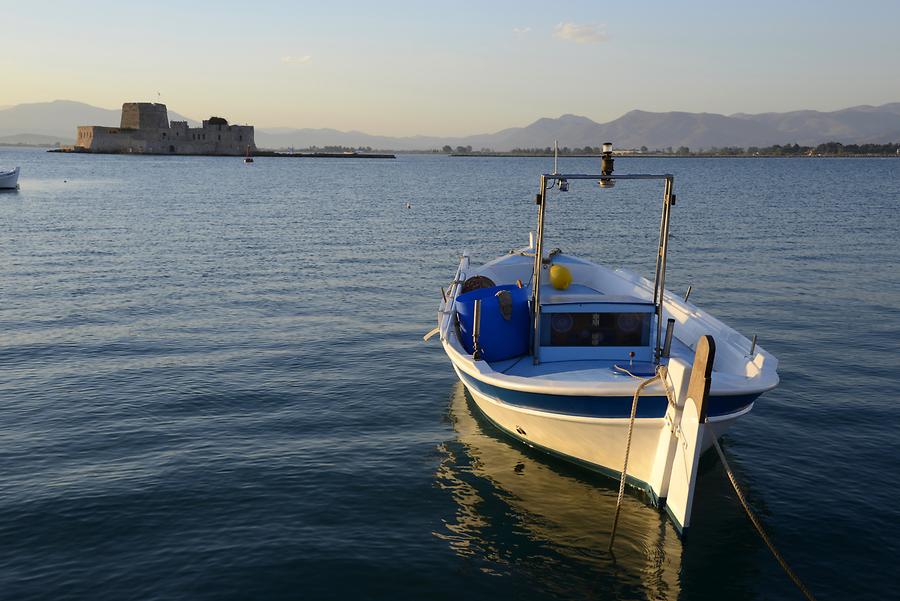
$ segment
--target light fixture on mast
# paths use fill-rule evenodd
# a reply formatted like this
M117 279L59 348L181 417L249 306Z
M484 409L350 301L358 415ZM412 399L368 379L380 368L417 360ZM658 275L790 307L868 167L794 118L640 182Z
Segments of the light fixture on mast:
M613 146L611 142L606 142L602 144L601 163L601 175L612 175L614 169ZM601 188L609 188L614 187L615 183L614 179L602 178L598 182Z

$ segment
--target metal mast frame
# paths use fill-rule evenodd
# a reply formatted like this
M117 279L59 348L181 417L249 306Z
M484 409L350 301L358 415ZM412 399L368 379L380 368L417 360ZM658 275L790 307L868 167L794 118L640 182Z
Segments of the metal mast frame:
M657 255L653 297L657 326L654 357L658 364L661 357L663 301L667 261L671 207L675 204L674 183L674 176L670 174L623 174L619 175L589 174L554 174L541 174L539 192L536 198L539 209L532 283L532 313L533 329L531 333L532 351L534 364L540 363L540 294L543 265L543 246L545 215L547 204L547 191L562 182L573 180L664 180L664 191L658 251Z

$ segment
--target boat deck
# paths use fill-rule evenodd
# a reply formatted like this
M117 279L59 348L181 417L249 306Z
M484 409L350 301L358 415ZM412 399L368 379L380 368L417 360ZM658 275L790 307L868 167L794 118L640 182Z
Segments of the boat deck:
M490 362L490 366L494 371L507 376L526 378L536 383L540 382L548 384L555 382L569 384L600 385L610 383L625 383L635 380L632 376L615 368L615 364L628 369L638 378L652 377L656 367L650 363L636 361L629 367L629 361L589 360L545 361L535 366L530 355L522 356L502 361ZM732 394L744 392L748 378L725 372L714 371L713 388L717 394ZM693 350L681 341L673 338L671 356L683 359L689 363L693 362Z
M566 360L545 360L535 366L529 354L510 359L488 363L493 370L508 376L516 376L542 381L558 381L563 380L569 383L586 383L626 381L632 379L630 375L616 368L617 364L639 377L651 377L655 372L655 365L641 361L588 359ZM558 290L548 285L541 286L541 304L543 308L549 305L562 305L608 303L628 303L651 304L652 300L623 295L610 295L587 285L573 284L564 290ZM688 346L677 339L673 337L671 353L673 357L683 358L690 362L694 353Z
M510 359L488 363L495 372L507 375L548 380L558 380L560 375L565 374L564 379L571 382L596 382L598 377L607 380L632 377L613 366L618 365L630 371L635 375L641 377L653 375L655 368L651 363L635 361L629 367L629 361L591 360L543 361L535 366L529 354ZM693 350L673 337L671 355L691 361L693 357Z
M628 349L623 349L624 359L602 352L603 346L576 346L585 354L580 356L576 351L560 353L574 347L542 345L541 362L535 366L530 352L509 359L487 362L487 376L499 378L506 387L519 390L546 391L551 394L596 394L599 389L611 394L632 394L637 380L651 377L655 371L652 343L647 353L638 353L632 362L627 356ZM668 318L675 318L675 329L669 356L690 365L694 359L693 345L702 334L714 335L717 345L711 392L717 396L755 396L777 385L776 361L759 347L750 355L751 342L695 306L666 292L663 322ZM571 272L573 281L565 290L558 290L548 283L542 283L540 293L541 312L547 314L575 312L645 312L653 309L652 283L626 270L613 270L562 252L552 258L554 263L565 265ZM518 280L529 283L534 256L520 251L499 257L481 267L467 269L466 276L483 275L500 285L510 285ZM460 346L457 350L466 354L459 341L459 331L453 327L453 337ZM616 364L630 370L636 378L615 368ZM651 342L655 339L657 326L653 326ZM656 383L647 392L658 393Z

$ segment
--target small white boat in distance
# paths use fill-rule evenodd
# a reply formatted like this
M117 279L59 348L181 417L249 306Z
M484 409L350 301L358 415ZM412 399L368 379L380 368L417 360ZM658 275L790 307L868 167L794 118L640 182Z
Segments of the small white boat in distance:
M16 190L19 188L18 183L20 168L18 167L10 171L0 171L0 190Z
M734 423L752 409L758 396L778 385L777 360L760 347L682 297L664 290L671 210L676 202L672 174L613 175L612 145L606 143L599 174L542 174L536 199L539 209L536 237L527 246L479 266L473 266L465 253L439 308L438 325L426 338L438 333L454 369L482 413L502 431L528 445L618 479L648 493L651 503L665 508L680 533L689 527L699 456ZM570 185L589 186L599 192L635 180L656 180L665 184L654 282L625 269L612 269L556 249L548 252L544 247L545 214L552 203L561 202Z
M250 147L248 144L246 154L243 160L245 164L253 163L254 161L253 157L251 156Z

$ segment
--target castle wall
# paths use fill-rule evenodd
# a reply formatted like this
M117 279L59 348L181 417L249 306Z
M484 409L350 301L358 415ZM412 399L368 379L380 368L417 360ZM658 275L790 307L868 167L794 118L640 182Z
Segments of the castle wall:
M224 119L205 120L200 128L189 128L187 122L174 121L170 124L159 120L167 118L166 105L147 103L124 103L121 124L144 125L144 127L122 127L78 126L75 148L89 152L194 155L244 155L248 149L252 152L256 150L253 126L228 125Z
M147 148L146 140L141 139L136 130L95 126L79 126L76 141L75 147L96 152L116 153L121 152L154 152Z
M253 126L224 125L220 124L212 125L205 120L201 128L186 128L186 140L188 147L194 147L205 148L209 154L244 154L249 146L251 151L256 151Z

